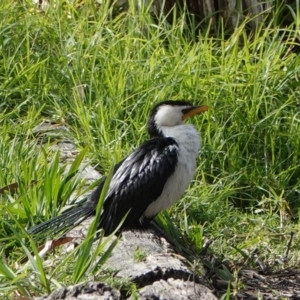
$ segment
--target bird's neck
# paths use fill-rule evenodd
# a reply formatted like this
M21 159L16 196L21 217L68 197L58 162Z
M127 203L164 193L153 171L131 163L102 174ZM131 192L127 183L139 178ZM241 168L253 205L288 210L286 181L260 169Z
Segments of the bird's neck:
M174 139L179 146L180 147L184 148L193 156L197 156L201 146L201 137L199 133L193 125L189 124L181 124L183 125L171 126L163 126L159 128L160 136L161 137L170 137Z

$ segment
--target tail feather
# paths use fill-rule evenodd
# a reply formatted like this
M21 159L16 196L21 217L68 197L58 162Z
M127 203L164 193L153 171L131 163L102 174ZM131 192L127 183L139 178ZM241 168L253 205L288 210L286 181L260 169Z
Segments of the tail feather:
M28 233L33 235L38 234L42 236L46 234L54 235L60 233L64 231L65 232L75 227L91 216L95 214L95 208L90 205L84 205L77 207L75 207L65 212L60 215L55 217L28 230Z
M105 176L99 184L95 190L86 198L82 199L75 207L67 210L60 215L40 224L29 229L28 233L32 235L36 235L38 234L42 237L47 234L48 235L55 235L63 232L64 233L75 227L91 216L95 214L100 195L105 181Z

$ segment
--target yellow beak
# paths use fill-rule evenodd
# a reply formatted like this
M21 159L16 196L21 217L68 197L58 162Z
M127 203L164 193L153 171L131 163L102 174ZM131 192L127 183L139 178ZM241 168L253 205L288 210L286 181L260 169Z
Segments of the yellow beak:
M201 106L195 107L190 110L182 116L182 120L184 120L191 116L198 114L202 112L204 112L210 109L209 108L207 105L203 105Z

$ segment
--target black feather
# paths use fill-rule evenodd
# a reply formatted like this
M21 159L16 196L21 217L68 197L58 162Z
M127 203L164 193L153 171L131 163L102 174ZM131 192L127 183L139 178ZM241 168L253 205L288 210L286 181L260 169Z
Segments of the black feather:
M127 217L123 224L123 228L137 222L143 215L148 206L160 196L167 180L175 170L177 163L177 157L178 147L175 141L171 138L162 138L158 137L147 141L125 159L114 175L111 181L109 190L103 205L103 212L101 216L98 228L104 229L106 235L111 234L117 227L126 214L128 213Z

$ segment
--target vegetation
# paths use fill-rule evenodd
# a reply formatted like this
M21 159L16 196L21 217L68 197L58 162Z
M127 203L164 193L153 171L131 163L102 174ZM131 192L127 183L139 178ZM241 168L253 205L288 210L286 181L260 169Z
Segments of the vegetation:
M37 245L26 233L27 228L59 214L73 192L78 196L84 192L84 183L76 174L79 164L85 156L103 173L108 174L111 166L147 138L145 124L149 110L153 104L166 99L189 99L198 104L204 103L210 106L210 112L190 120L202 133L203 147L194 181L184 197L167 212L160 215L158 221L166 232L172 233L174 242L183 249L192 263L201 251L205 237L214 241L208 250L224 261L231 261L235 271L244 264L257 267L253 253L259 253L260 260L267 266L278 268L299 262L300 237L294 236L288 259L282 262L290 232L299 232L300 176L300 126L299 103L300 92L299 75L300 67L299 46L300 10L293 11L294 21L289 27L281 28L270 21L250 34L245 29L247 20L225 40L222 29L217 37L211 37L208 30L196 36L194 31L186 26L185 18L180 18L170 25L163 17L155 20L145 11L136 12L134 8L117 16L112 8L97 5L96 1L52 1L46 12L39 10L28 0L19 1L5 0L0 2L0 189L16 182L18 189L11 189L0 195L0 294L2 299L17 291L23 296L42 295L58 286L76 282L98 274L109 252L105 252L96 267L89 261L81 261L78 252L99 254L103 253L104 241L100 240L96 248L91 248L91 239L95 231L93 226L82 246L70 254L52 255L52 264L45 264L39 257L34 261L32 251L37 254ZM70 136L82 152L66 176L64 164L59 164L59 156L49 149L58 140L50 139L41 145L33 130L44 118L68 127ZM20 263L24 255L30 260L26 263ZM222 272L228 275L227 267ZM112 279L107 272L108 281Z

